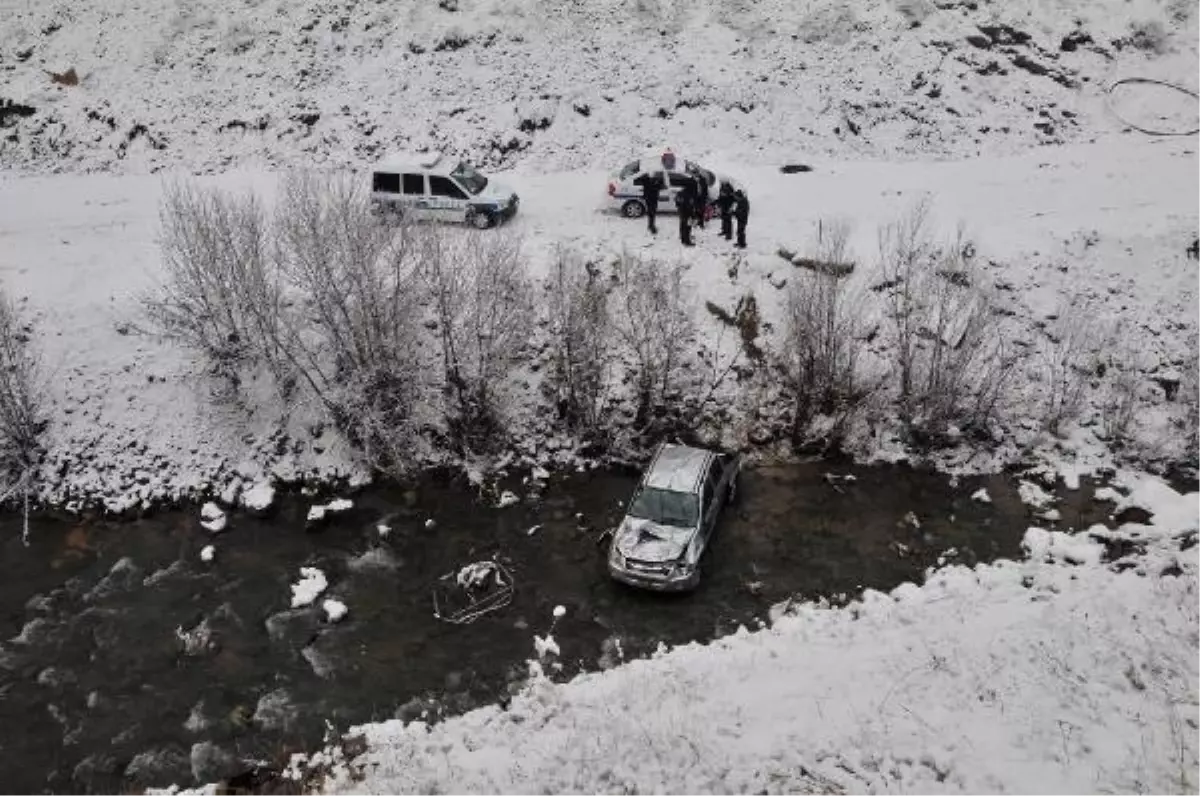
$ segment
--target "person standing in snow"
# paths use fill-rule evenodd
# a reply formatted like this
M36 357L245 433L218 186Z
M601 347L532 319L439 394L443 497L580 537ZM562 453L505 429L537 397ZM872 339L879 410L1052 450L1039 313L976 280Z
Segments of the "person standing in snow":
M737 224L737 236L736 247L741 248L746 248L745 231L750 209L750 204L748 198L743 190L739 189L734 192L735 203L733 211Z
M728 182L722 181L720 186L716 203L721 219L721 235L727 240L732 240L733 234L733 209L735 202L734 192L732 187Z
M694 209L696 202L696 191L694 182L689 180L684 183L676 197L675 201L679 219L679 227L681 243L685 246L694 246L691 234L691 225L693 221Z
M657 234L656 219L660 194L664 187L663 172L649 172L634 180L634 183L642 187L642 194L648 221L648 229L651 234Z
M696 202L694 210L697 225L701 228L704 228L709 201L709 187L702 174L698 172L692 175L696 186Z

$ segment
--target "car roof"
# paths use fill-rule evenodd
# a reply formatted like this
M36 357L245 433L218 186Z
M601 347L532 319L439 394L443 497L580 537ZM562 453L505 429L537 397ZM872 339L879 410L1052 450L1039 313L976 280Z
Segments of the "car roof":
M402 152L389 154L376 165L375 170L382 172L426 172L430 171L439 172L445 171L451 165L449 159L445 158L441 152L420 152L416 153Z
M694 493L699 491L699 484L705 472L705 467L713 455L711 451L678 444L664 444L655 456L643 481L646 487L670 491Z

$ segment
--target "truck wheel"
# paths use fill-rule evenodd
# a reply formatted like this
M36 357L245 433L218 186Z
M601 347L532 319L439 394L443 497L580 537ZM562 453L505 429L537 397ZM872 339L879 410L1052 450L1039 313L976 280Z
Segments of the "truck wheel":
M634 219L642 217L646 211L645 206L639 200L628 200L622 207L622 214L627 218Z
M483 211L473 210L468 215L466 220L472 226L477 229L483 230L491 227L493 222L491 215Z

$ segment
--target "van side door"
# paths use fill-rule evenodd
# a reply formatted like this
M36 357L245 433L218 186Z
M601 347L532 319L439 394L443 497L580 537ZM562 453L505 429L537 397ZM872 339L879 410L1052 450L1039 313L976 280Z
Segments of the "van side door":
M401 177L402 198L401 203L410 219L418 221L430 219L430 212L428 192L425 175L421 173L403 173Z
M438 221L451 222L461 222L465 220L468 208L468 194L449 177L438 175L429 175L430 199L432 217Z

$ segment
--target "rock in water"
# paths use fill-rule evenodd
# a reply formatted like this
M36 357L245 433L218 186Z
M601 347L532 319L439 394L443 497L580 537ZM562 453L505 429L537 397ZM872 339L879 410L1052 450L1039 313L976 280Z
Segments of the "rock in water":
M292 702L287 691L283 689L278 689L267 694L259 699L253 718L254 722L263 729L274 731L288 731L294 726L299 715L298 707Z
M227 779L241 772L245 768L233 754L209 741L205 741L193 745L190 754L190 763L193 779L198 783L204 784Z

